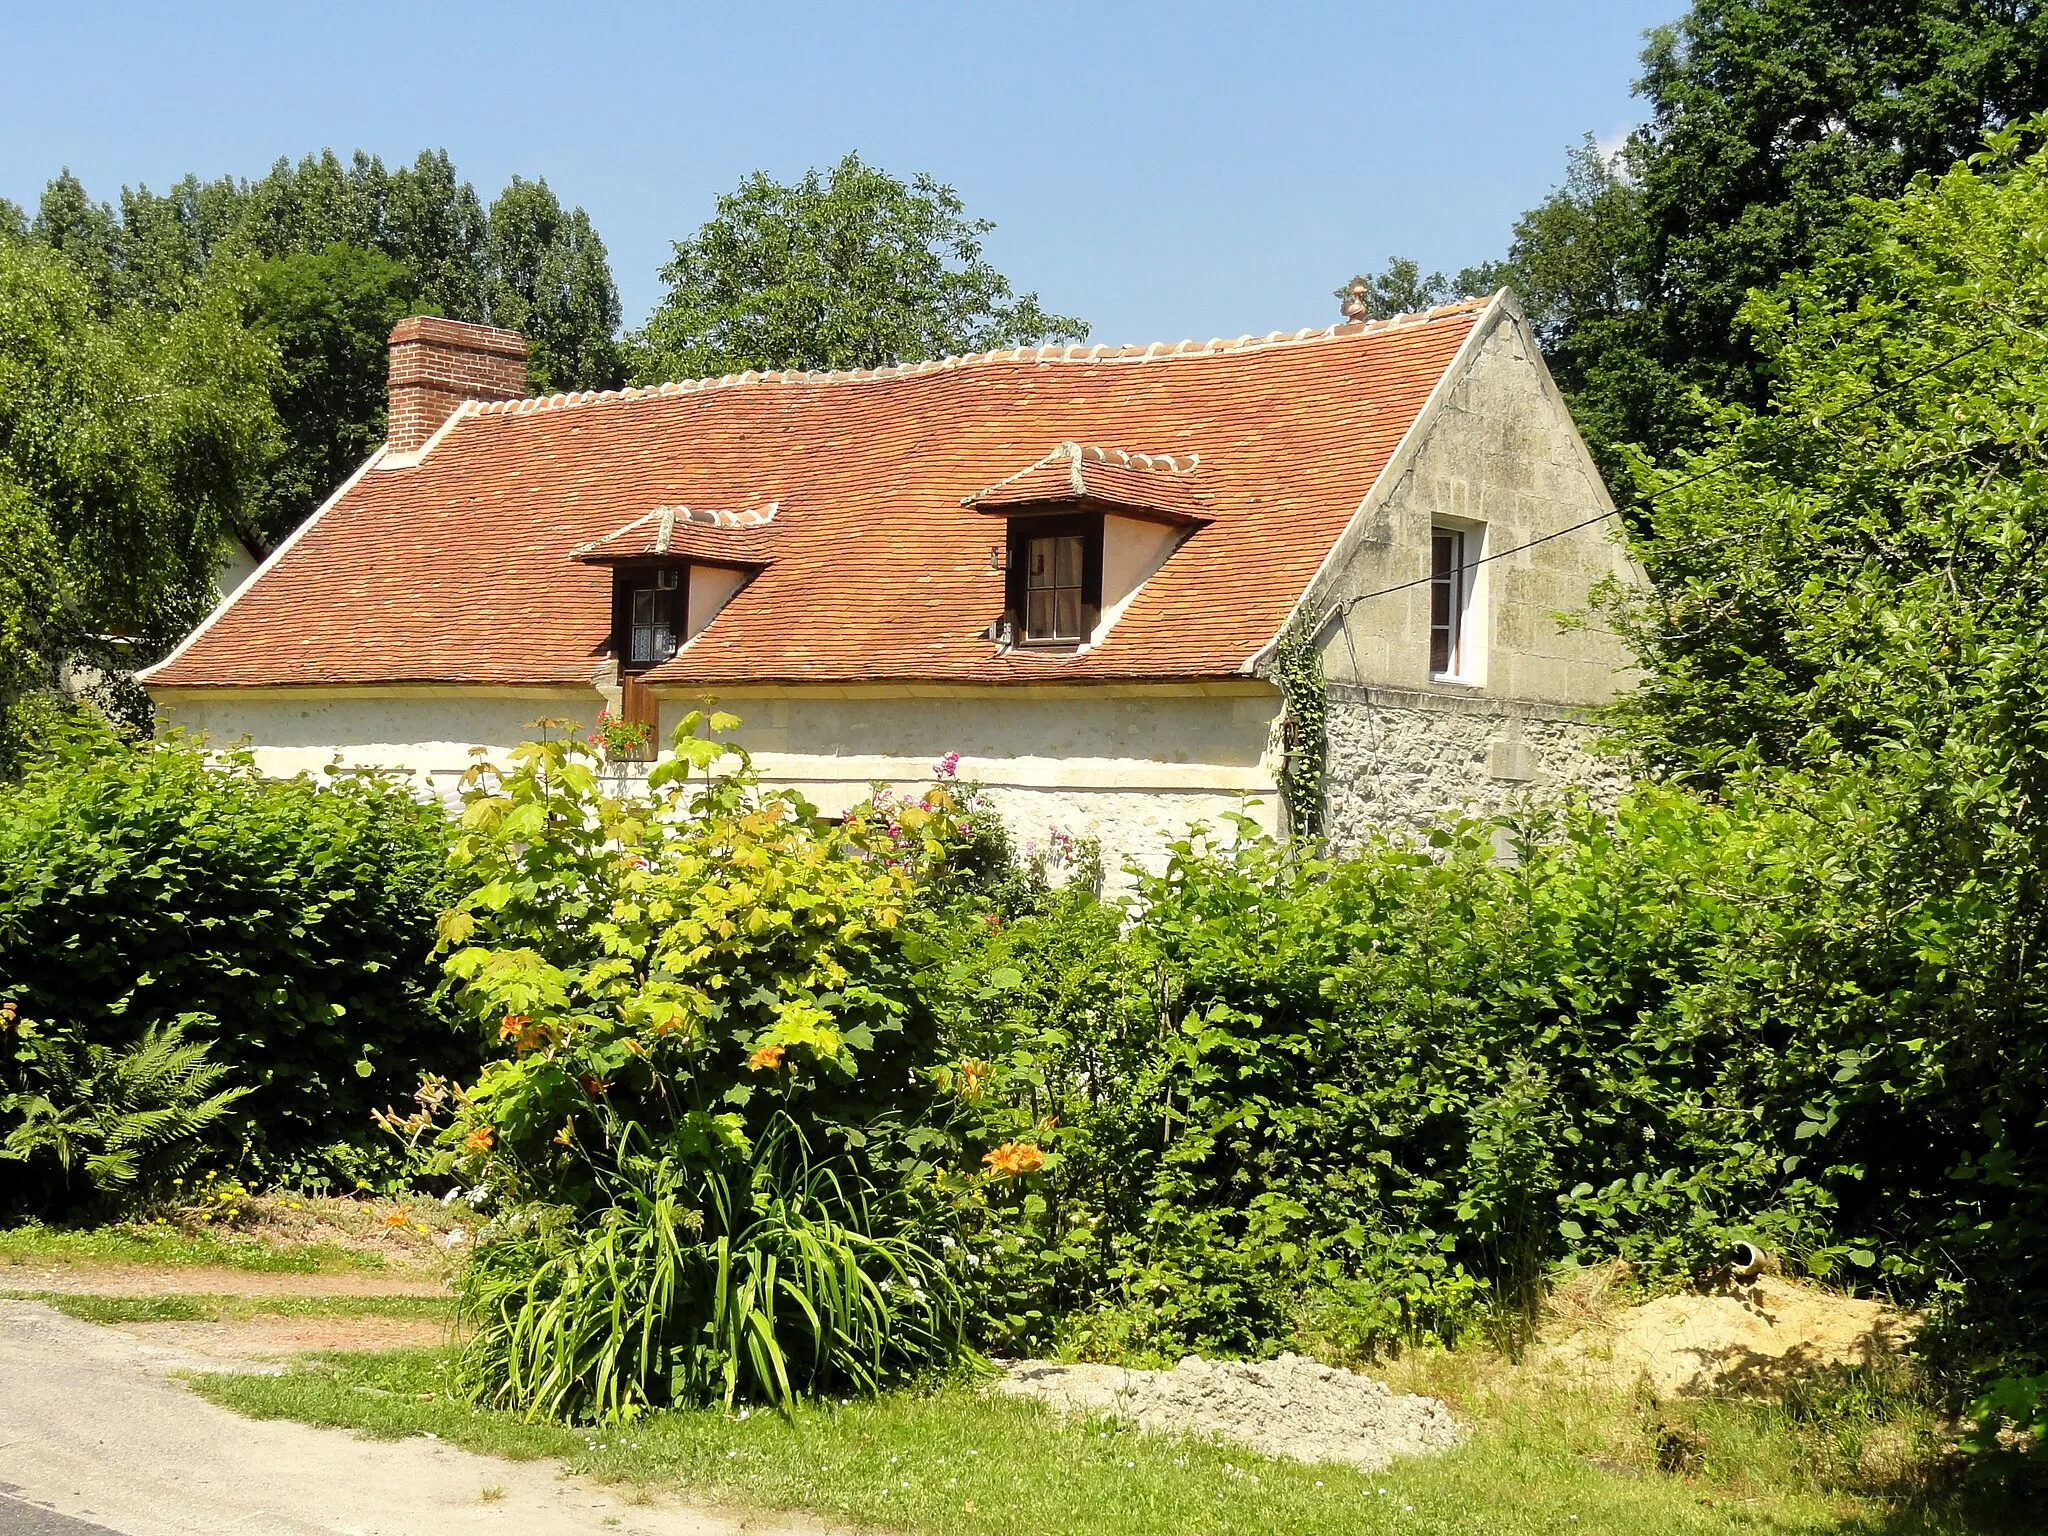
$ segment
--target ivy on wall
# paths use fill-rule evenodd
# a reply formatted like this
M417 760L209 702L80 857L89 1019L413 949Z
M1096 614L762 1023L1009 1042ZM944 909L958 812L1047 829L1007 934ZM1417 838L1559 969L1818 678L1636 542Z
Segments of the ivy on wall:
M1315 609L1305 606L1277 642L1272 672L1283 693L1283 762L1279 786L1290 836L1319 840L1323 825L1326 748L1326 687L1319 648L1314 641L1318 615Z

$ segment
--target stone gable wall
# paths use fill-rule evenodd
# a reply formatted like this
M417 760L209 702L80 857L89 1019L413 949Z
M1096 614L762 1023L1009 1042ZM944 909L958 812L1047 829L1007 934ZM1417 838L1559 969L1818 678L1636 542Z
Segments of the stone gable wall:
M1447 811L1497 812L1535 795L1581 786L1597 801L1610 801L1628 781L1624 763L1588 750L1600 734L1588 716L1631 680L1629 653L1588 605L1602 582L1641 579L1614 537L1612 518L1562 534L1612 507L1521 317L1511 310L1481 339L1467 371L1450 381L1411 458L1397 465L1328 565L1314 599L1328 619L1320 651L1330 694L1327 718L1325 831L1334 847L1354 846L1374 830L1409 828ZM1433 680L1429 671L1429 587L1410 584L1428 576L1431 527L1483 529L1482 554L1505 553L1476 567L1471 611L1484 672L1469 683ZM1559 613L1586 615L1580 624L1560 623Z

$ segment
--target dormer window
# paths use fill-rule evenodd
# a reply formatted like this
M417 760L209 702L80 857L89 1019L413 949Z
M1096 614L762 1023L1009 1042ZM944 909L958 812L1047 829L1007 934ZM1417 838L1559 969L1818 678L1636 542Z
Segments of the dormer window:
M1100 616L1104 519L1100 513L1018 516L1009 520L1007 565L1010 577L1006 605L1019 624L1017 640L1026 645L1073 646L1088 641Z
M1085 636L1082 624L1084 538L1074 533L1026 538L1025 641L1078 642Z
M732 511L661 506L607 535L575 548L572 559L612 569L612 620L608 649L623 673L638 673L660 666L709 625L754 574L771 565L778 504L771 502L763 509Z
M991 549L990 569L1004 573L1003 607L986 632L1002 648L1083 651L1101 641L1142 585L1192 532L1208 522L1196 455L1138 454L1068 442L1008 477L961 499L964 507L1006 520L1006 542Z
M623 670L643 670L672 658L686 633L688 584L680 566L621 568L615 578L615 624L617 652Z

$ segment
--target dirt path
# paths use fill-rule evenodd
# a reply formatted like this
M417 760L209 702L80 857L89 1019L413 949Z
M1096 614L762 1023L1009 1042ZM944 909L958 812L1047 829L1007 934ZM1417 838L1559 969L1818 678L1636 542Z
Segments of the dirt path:
M223 1369L223 1361L124 1331L74 1321L34 1302L0 1301L0 1534L104 1530L128 1536L470 1536L821 1536L822 1528L775 1515L749 1516L670 1504L633 1505L595 1484L563 1475L555 1462L502 1462L424 1439L380 1443L294 1423L246 1420L192 1396L170 1372Z

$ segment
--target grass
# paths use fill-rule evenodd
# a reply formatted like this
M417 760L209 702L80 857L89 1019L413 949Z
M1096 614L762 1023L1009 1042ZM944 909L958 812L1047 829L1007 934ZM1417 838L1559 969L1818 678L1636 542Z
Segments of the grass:
M153 1296L115 1296L0 1289L0 1298L39 1301L75 1319L102 1325L141 1322L224 1322L260 1317L320 1318L375 1317L453 1322L456 1308L453 1298L402 1296L272 1296L252 1297L204 1294Z
M1803 1487L1795 1465L1811 1446L1783 1410L1723 1405L1647 1435L1641 1405L1614 1394L1560 1390L1478 1402L1465 1413L1474 1433L1466 1446L1440 1457L1406 1460L1377 1473L1276 1461L1199 1440L1137 1433L1115 1422L1059 1422L1031 1403L984 1399L963 1386L778 1415L687 1411L653 1415L624 1430L577 1430L471 1411L450 1396L448 1350L322 1357L281 1376L201 1376L193 1384L205 1398L247 1414L356 1429L382 1438L427 1434L476 1451L513 1458L560 1456L579 1472L627 1484L680 1485L739 1505L780 1508L931 1536L1325 1536L1384 1532L1647 1536L1941 1536L2032 1527L1956 1501L1893 1502ZM1658 1469L1679 1443L1678 1474Z
M336 1270L385 1268L382 1257L327 1244L279 1245L135 1224L82 1228L31 1225L0 1230L0 1266L36 1263L149 1265L154 1266L215 1266L271 1273L313 1273Z

